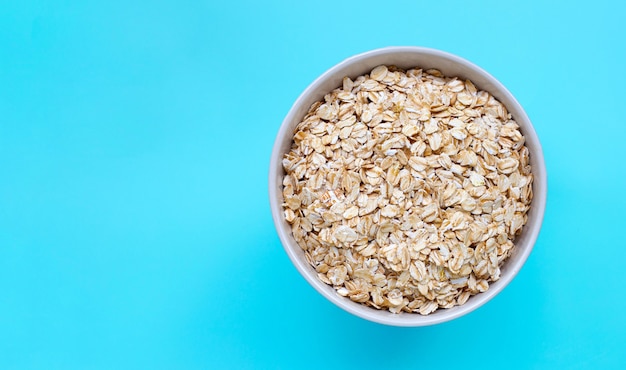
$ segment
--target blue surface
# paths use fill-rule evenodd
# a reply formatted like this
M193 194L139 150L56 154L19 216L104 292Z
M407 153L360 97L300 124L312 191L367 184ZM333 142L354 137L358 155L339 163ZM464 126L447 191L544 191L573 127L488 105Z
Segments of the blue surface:
M417 2L413 1L304 2L172 1L0 1L0 369L264 369L373 367L378 368L625 368L626 298L624 288L626 181L624 160L626 78L625 9L621 2L565 2L551 5L538 1ZM423 328L389 328L353 317L326 301L305 282L290 263L277 238L270 215L267 193L268 163L274 137L285 114L301 91L319 74L350 55L389 45L422 45L455 53L485 68L504 83L526 109L543 143L549 175L548 205L543 230L531 256L521 273L498 297L470 315L443 325Z

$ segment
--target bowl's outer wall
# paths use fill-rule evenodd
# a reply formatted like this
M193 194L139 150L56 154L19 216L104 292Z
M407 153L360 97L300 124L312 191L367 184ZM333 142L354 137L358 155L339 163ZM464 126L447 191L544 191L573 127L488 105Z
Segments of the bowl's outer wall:
M537 239L541 226L546 205L547 179L543 152L538 138L526 113L510 92L493 77L479 67L455 55L432 49L417 47L389 47L360 54L345 60L327 71L312 83L298 98L285 118L278 133L271 157L269 180L270 204L275 225L281 241L288 255L300 273L317 291L339 307L362 318L383 324L398 326L426 326L448 321L469 313L484 304L500 292L517 274L527 259ZM425 69L436 68L449 77L457 76L464 79L469 79L481 90L487 91L505 105L518 124L526 140L526 145L530 152L530 159L534 177L533 190L534 196L527 223L515 241L516 247L512 255L502 268L501 279L491 284L488 291L471 297L466 304L448 309L440 309L427 316L415 314L393 314L387 311L373 309L338 295L334 289L318 280L316 273L307 263L302 250L292 237L290 226L284 219L282 205L282 179L284 175L282 164L282 157L291 147L294 130L314 102L322 99L325 94L340 86L345 75L353 78L368 73L375 67L382 64L393 65L406 69L417 67Z

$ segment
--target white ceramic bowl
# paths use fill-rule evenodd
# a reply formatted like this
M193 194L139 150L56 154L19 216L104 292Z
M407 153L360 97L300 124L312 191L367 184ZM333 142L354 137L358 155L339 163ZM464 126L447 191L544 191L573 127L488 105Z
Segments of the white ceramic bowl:
M462 316L480 307L502 291L518 273L527 259L538 237L544 214L547 190L547 177L542 149L535 131L526 113L510 92L499 82L487 72L466 60L454 55L434 49L418 47L388 47L367 52L348 58L327 71L308 86L295 102L285 118L277 135L271 157L269 176L269 191L271 211L279 237L289 257L302 276L322 295L341 308L357 316L378 323L397 326L424 326L445 322ZM377 310L355 302L336 293L334 288L318 280L316 272L306 261L302 250L295 241L291 233L290 225L285 221L283 212L282 181L284 174L281 159L291 146L295 126L300 122L312 104L337 87L341 86L343 77L348 76L352 78L368 73L375 67L382 64L393 65L407 69L418 66L425 69L436 68L446 76L457 76L469 79L480 89L487 91L503 103L519 125L530 153L530 160L534 177L533 190L534 196L528 216L528 221L521 233L516 239L514 252L501 269L501 279L491 284L488 291L473 296L463 305L447 309L440 309L427 316L408 313L393 314L385 310Z

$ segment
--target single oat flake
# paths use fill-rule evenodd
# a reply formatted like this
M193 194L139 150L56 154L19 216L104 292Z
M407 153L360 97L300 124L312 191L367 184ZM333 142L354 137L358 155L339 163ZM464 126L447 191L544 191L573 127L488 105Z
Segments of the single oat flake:
M378 66L368 74L352 79L345 77L342 85L314 104L296 128L291 149L283 158L283 204L285 219L291 225L293 236L321 281L334 287L338 294L376 309L427 315L439 309L462 305L473 295L487 290L490 283L499 280L502 265L514 249L514 240L526 222L532 198L532 174L524 138L517 124L502 104L486 91L479 90L471 81L443 75L440 71L414 68L407 71L391 66Z

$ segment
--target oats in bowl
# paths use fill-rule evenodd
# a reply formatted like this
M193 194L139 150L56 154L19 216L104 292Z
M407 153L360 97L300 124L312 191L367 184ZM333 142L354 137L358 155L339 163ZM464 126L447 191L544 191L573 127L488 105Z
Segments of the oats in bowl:
M393 66L379 65L368 74L353 78L345 77L341 86L314 103L296 127L291 148L281 159L284 170L282 194L285 220L290 224L293 236L320 280L334 288L338 294L371 307L397 313L403 311L428 315L439 309L462 305L473 295L488 290L490 283L500 279L502 265L514 248L514 240L526 222L533 195L533 180L528 149L518 125L504 105L486 91L480 90L468 79L444 76L439 70L414 68L404 70Z
M438 50L420 47L403 46L378 49L353 56L335 65L312 82L293 103L276 136L269 167L269 195L272 217L283 248L296 269L317 292L346 312L370 321L393 326L423 326L441 323L466 315L498 295L519 273L529 256L539 235L545 210L547 190L547 173L540 141L528 116L514 96L496 79L483 69L458 56Z

